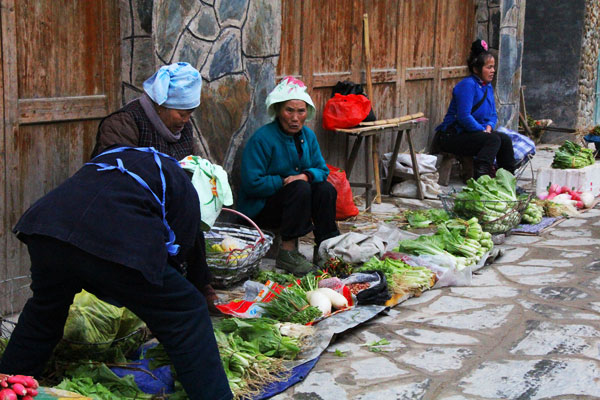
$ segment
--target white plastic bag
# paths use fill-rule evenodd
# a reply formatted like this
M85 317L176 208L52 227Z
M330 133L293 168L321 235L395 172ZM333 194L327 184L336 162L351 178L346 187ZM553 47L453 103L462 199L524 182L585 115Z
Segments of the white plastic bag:
M382 239L376 236L370 235L366 235L355 232L349 232L326 240L321 243L318 251L321 260L327 260L331 258L338 257L349 263L363 263L369 260L372 256L376 256L380 257L385 251L386 245Z
M417 153L416 158L420 174L433 173L437 171L436 166L437 160L437 156L433 155ZM398 177L401 173L413 175L412 160L410 154L402 153L398 154L393 174ZM382 157L384 176L388 177L388 165L393 153L385 153Z
M437 199L438 194L443 193L438 183L439 175L436 171L435 173L431 173L420 175L422 192L423 192L425 198L433 199ZM417 191L416 180L409 178L401 182L392 186L391 193L392 196L408 198L417 198Z

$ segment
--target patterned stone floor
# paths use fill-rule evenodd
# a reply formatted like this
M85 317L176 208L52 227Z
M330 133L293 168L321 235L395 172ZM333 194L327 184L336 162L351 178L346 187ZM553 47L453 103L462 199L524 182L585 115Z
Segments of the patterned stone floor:
M507 251L491 265L480 270L474 277L472 286L443 288L429 291L417 298L410 299L369 322L336 338L304 381L278 395L273 399L318 399L327 400L362 399L432 399L453 400L476 399L584 399L600 397L600 209L596 208L564 221L539 236L509 236L501 246ZM369 345L386 338L385 345L374 347Z

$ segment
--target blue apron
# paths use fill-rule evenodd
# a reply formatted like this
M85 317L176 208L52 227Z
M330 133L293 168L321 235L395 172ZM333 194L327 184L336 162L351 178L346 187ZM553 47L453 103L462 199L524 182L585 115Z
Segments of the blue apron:
M159 152L153 147L143 147L139 148L127 147L120 147L103 152L96 157L91 161L103 155L131 150L139 151L153 154L154 158L159 170L162 186L162 200L158 197L141 177L133 172L126 169L123 164L122 159L116 158L117 166L105 163L99 163L89 162L84 165L95 165L99 167L96 171L102 171L117 170L122 173L130 175L134 179L142 186L149 191L161 207L162 213L162 222L165 227L167 240L165 242L166 247L169 255L174 256L179 252L179 245L175 243L175 234L169 225L166 219L165 199L166 189L165 177L162 168L162 164L159 155L172 160L177 163L177 160L165 154Z

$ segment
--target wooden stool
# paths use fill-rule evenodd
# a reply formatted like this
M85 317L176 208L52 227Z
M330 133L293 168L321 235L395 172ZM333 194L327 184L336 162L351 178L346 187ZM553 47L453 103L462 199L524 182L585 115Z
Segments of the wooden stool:
M452 168L457 160L460 164L461 169L460 174L463 181L464 182L473 177L473 157L469 156L461 156L450 153L441 152L439 156L441 157L441 161L439 169L438 168L439 174L438 185L447 186L449 182L452 170Z

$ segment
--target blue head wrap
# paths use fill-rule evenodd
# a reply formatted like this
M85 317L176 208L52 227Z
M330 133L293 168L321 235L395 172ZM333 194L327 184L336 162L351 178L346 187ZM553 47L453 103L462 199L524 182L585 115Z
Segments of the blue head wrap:
M200 73L188 63L184 62L180 62L162 67L154 74L143 83L143 88L148 95L154 102L167 108L185 110L196 108L200 103L200 99L202 80Z

